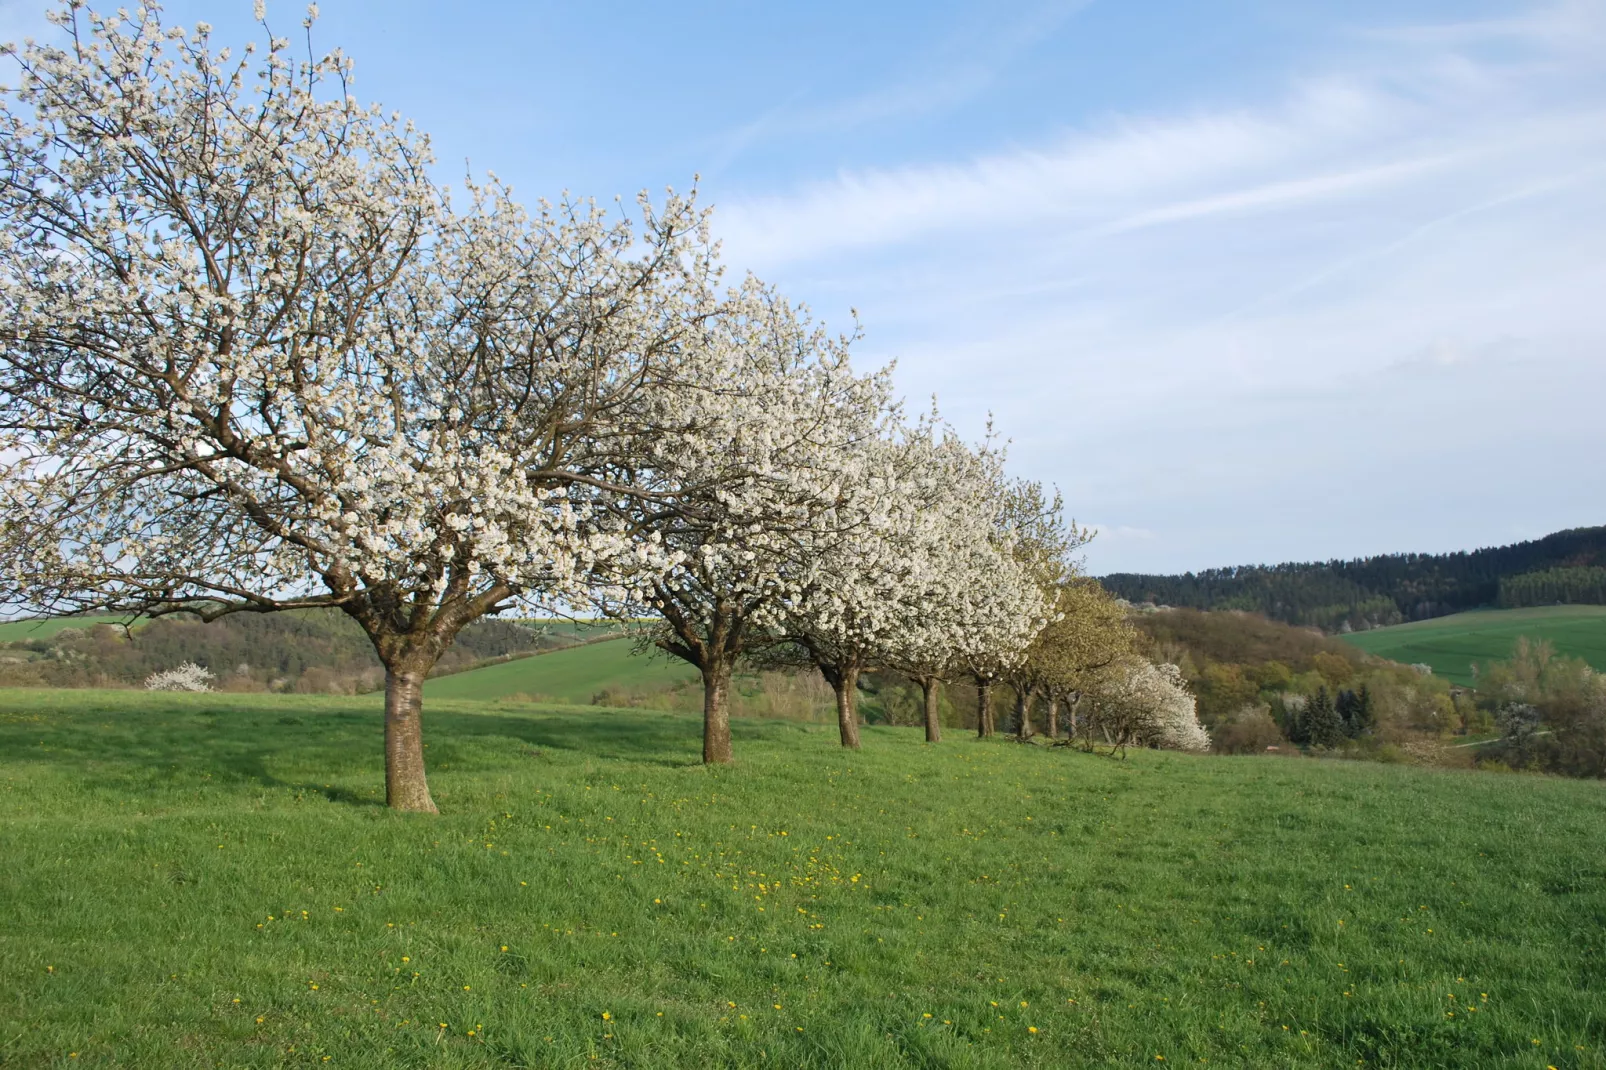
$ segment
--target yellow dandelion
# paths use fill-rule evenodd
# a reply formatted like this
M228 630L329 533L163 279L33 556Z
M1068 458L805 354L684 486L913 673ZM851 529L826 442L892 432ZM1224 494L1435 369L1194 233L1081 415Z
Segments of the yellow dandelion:
M1037 1027L1033 1026L1028 1026L1027 1030L1029 1034L1036 1034L1038 1031Z

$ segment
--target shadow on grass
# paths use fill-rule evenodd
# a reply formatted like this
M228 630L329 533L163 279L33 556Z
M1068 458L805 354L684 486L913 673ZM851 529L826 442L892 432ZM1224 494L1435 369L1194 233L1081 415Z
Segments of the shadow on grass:
M196 778L318 794L337 804L370 807L383 805L382 799L337 783L357 776L370 783L382 772L383 713L371 698L315 698L307 696L184 696L162 700L140 692L0 692L0 762L51 766L108 786L131 779L193 784ZM482 770L524 762L536 751L552 751L675 768L699 767L701 720L694 715L585 706L508 708L445 702L425 706L424 723L431 767L477 765ZM803 731L800 725L781 721L736 720L731 727L737 745L771 742ZM498 748L498 739L516 744Z
M528 713L493 711L465 713L442 711L426 715L426 724L433 724L436 737L462 740L478 737L506 737L534 747L580 753L599 759L630 761L675 768L701 767L701 720L697 715L646 710L572 706L546 709L532 706ZM742 744L771 743L806 732L802 725L786 720L732 719L732 738L739 755Z

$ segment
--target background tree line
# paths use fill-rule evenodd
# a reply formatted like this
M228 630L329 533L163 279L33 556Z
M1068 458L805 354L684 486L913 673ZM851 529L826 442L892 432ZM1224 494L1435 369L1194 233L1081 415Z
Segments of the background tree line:
M1493 605L1532 605L1564 600L1606 605L1606 586L1594 577L1606 569L1606 526L1566 530L1535 540L1499 547L1443 554L1390 554L1344 561L1232 567L1178 575L1112 574L1100 580L1108 590L1127 601L1200 609L1245 610L1291 624L1317 627L1330 632L1379 627ZM1527 578L1532 574L1547 575L1555 570L1566 575L1544 580ZM1544 591L1558 591L1557 597L1545 598Z
M1176 663L1198 701L1199 717L1210 733L1215 751L1223 753L1263 753L1271 746L1287 752L1307 748L1359 757L1401 758L1404 748L1493 728L1493 715L1443 678L1373 656L1339 640L1247 612L1175 609L1132 614L1141 649L1151 660Z
M105 622L61 630L51 637L0 643L0 686L93 687L133 687L151 674L188 662L210 670L221 690L353 694L376 690L384 686L384 670L366 634L346 616L323 609L267 615L231 615L209 622L182 615L141 622L128 630ZM467 626L434 668L437 675L459 671L490 661L573 645L582 640L574 631L509 620L485 619ZM617 627L604 634L620 635Z
M1515 608L1562 604L1606 605L1606 567L1585 566L1548 569L1500 579L1497 605L1501 608Z

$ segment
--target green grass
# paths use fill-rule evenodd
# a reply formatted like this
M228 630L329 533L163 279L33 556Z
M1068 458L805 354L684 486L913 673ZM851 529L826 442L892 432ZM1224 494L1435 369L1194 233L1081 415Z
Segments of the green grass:
M1435 673L1463 685L1473 684L1472 666L1509 658L1518 636L1551 641L1558 653L1583 659L1598 670L1606 671L1606 606L1555 606L1540 608L1474 611L1342 636L1347 641L1371 653L1400 662L1429 664Z
M843 753L829 727L739 720L734 767L700 767L696 718L654 713L431 701L425 726L440 817L397 815L383 809L378 699L10 690L0 694L0 1058L5 1067L993 1067L1140 1066L1606 1067L1606 788L1599 783L1284 758L1214 758L1143 752L1126 761L964 738L928 748L914 730L867 728L863 753Z
M443 699L495 700L514 695L541 696L557 702L587 703L599 692L608 688L621 691L654 688L697 677L696 670L686 664L632 653L633 640L619 638L496 664L427 681L425 691L428 700Z
M109 615L88 615L76 617L12 620L0 622L0 642L9 642L51 638L66 628L86 629L97 623L121 624L130 620L127 616Z

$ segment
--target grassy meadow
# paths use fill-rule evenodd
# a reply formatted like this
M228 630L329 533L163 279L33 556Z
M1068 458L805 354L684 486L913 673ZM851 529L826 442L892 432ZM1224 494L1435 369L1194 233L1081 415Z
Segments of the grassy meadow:
M516 696L529 696L560 703L588 704L602 690L628 691L661 687L698 677L696 669L682 662L635 654L633 640L621 638L567 648L428 680L425 689L427 700L444 699L496 700Z
M440 817L402 816L383 809L378 698L19 690L0 696L0 1064L9 1067L971 1067L1108 1065L1606 1067L1606 790L1600 783L1294 759L1134 754L1129 761L955 736L932 748L913 729L867 728L863 753L843 753L828 726L739 719L734 767L700 767L696 718L648 712L430 700L425 727Z
M1403 663L1426 663L1439 675L1469 687L1473 682L1472 666L1509 658L1518 637L1549 640L1560 654L1583 659L1598 670L1606 671L1606 606L1568 605L1506 610L1480 610L1350 634L1342 638L1371 653Z

